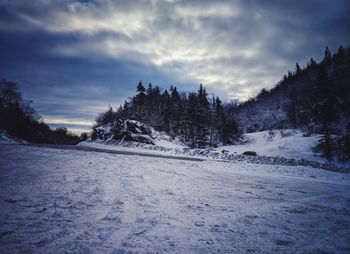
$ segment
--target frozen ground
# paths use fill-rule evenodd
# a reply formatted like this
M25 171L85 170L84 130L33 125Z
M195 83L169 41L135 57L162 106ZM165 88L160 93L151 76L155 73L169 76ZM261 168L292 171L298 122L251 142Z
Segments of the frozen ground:
M90 152L10 145L0 145L0 253L209 253L350 253L350 175L303 167L270 166L244 163L229 163L214 161L197 162Z

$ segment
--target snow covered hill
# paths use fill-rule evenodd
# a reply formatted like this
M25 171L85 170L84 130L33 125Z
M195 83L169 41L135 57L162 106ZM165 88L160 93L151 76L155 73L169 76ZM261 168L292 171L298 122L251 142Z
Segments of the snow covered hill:
M82 151L75 151L36 147L0 145L0 244L2 253L341 253L350 253L350 219L349 200L350 175L303 167L294 167L270 165L256 165L242 162L228 163L209 161L198 162L120 155Z
M236 153L240 154L246 151L255 151L258 155L269 156L275 156L289 158L301 158L309 160L313 160L324 161L320 154L314 151L320 136L316 134L310 135L306 135L303 131L290 129L288 130L276 130L264 131L252 133L248 133L244 135L244 140L241 144L237 145L223 146L216 149L219 151L225 150L231 153Z

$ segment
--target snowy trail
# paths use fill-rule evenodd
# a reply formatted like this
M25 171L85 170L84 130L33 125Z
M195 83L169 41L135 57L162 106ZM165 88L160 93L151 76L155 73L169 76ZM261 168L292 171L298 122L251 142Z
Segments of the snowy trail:
M72 150L25 146L0 145L0 253L207 253L350 253L350 175L302 167L271 166L243 163L225 163L213 161L188 161Z

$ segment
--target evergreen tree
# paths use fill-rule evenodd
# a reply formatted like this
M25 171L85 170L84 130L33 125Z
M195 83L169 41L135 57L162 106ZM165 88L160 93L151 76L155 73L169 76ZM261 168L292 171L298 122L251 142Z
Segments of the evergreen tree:
M346 58L346 52L345 50L341 45L338 49L338 51L336 55L334 55L334 60L336 64L342 64Z
M329 160L331 160L333 155L333 141L330 133L330 129L327 123L324 123L322 129L322 135L320 139L318 144L318 148L322 151L324 156Z
M153 91L153 87L151 83L149 83L149 85L147 89L147 92L146 92L149 97L151 95Z
M135 105L138 106L142 106L144 104L146 96L145 91L146 91L144 86L143 85L141 81L140 81L137 86L137 94L135 100Z
M209 126L210 122L209 115L209 108L210 104L207 98L207 93L205 87L204 89L201 83L200 87L197 93L197 105L196 110L197 120L197 124L195 132L196 132L196 142L199 148L200 147L205 147L208 143Z
M324 65L321 65L318 75L314 83L313 89L314 101L315 101L314 108L314 113L316 121L321 125L325 123L328 125L337 118L337 108L336 106L337 102L335 96L335 92L329 79L328 78Z
M215 101L215 105L216 121L215 119L216 124L216 128L218 132L220 138L220 142L225 143L225 141L224 127L226 124L226 120L223 107L222 102L219 97L216 97Z
M171 113L172 115L171 108L171 103L170 96L167 90L165 90L162 95L161 112L161 118L162 122L161 126L161 130L165 131L169 133L170 129Z
M342 160L350 160L350 122L348 122L347 125L346 130L346 134L341 137L338 141L339 149L339 158Z
M181 99L176 87L171 86L170 91L171 91L170 100L170 109L171 115L169 116L170 120L169 127L170 135L175 136L181 134L184 132L182 128L180 123L183 121L185 122L187 121L182 118L185 118L184 113L184 109L183 107L185 103Z
M301 68L298 62L296 64L295 70L295 74L298 75L301 73Z
M331 130L330 128L331 124L337 117L336 103L336 99L334 95L334 91L328 78L327 73L325 69L324 64L322 64L313 88L315 104L314 105L314 114L316 122L321 130L322 136L319 142L319 146L327 159L331 159L332 153L332 144L333 142L330 134Z
M213 96L212 98L209 110L209 135L208 141L210 146L215 146L215 142L216 130L215 119L216 121L215 106L215 99Z
M331 60L331 54L329 49L327 45L324 53L323 64L329 64Z
M232 116L225 121L223 128L223 135L222 133L223 144L230 144L235 140L236 140L240 137L240 133L237 122L235 120Z
M183 127L185 128L184 135L186 141L190 142L190 146L193 148L196 147L196 142L197 132L199 125L199 119L197 110L198 104L198 102L197 97L195 93L190 93L188 99L188 104L187 108L186 115L183 119Z
M311 57L310 60L309 65L311 68L316 66L317 64L315 60Z

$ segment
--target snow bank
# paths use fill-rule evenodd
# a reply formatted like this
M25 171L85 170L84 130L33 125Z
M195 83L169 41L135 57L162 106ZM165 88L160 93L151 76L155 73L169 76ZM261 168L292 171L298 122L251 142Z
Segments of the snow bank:
M0 129L0 144L26 144L30 143L26 141L12 136L7 133L7 131Z
M319 139L319 135L312 135L308 137L305 137L303 132L296 130L274 130L270 131L265 131L250 133L244 135L244 141L242 144L236 145L223 146L215 149L219 151L226 150L231 153L236 153L241 154L245 151L251 150L252 151L256 151L258 155L271 156L278 156L288 158L300 158L312 160L322 160L319 154L313 152L314 147L316 146Z
M307 137L300 131L294 130L267 131L246 134L243 143L237 145L223 146L213 149L191 149L183 145L178 141L173 141L169 136L157 132L153 132L155 143L157 145L145 144L137 142L118 141L111 139L80 142L79 146L86 146L105 149L143 152L155 154L166 154L186 156L197 157L235 162L242 161L257 164L278 165L301 166L306 166L341 172L350 172L350 163L347 163L335 161L331 163L327 161L317 153L313 152L313 149L316 145L320 135L314 135ZM245 156L241 154L246 151L253 151L257 152L258 156ZM157 137L154 133L157 133Z

